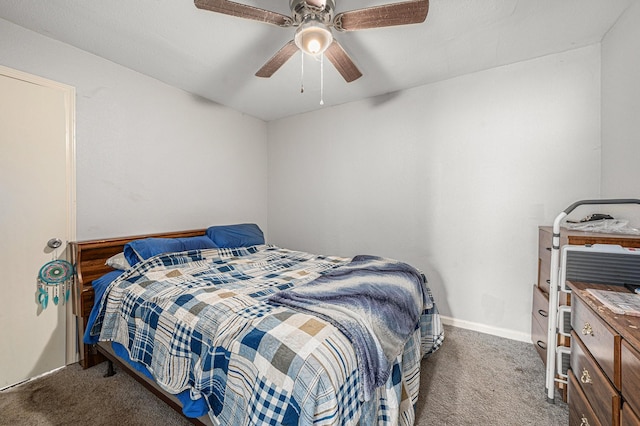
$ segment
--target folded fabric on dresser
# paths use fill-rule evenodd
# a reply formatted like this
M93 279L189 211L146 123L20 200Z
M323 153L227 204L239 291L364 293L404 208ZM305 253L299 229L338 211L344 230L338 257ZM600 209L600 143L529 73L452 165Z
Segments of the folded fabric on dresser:
M309 283L279 292L268 299L272 302L318 315L342 331L355 347L364 400L368 401L372 397L375 388L382 385L387 381L393 364L409 338L419 326L422 312L433 307L431 295L425 290L421 273L409 265L390 259L363 255L354 257L350 263L327 272Z

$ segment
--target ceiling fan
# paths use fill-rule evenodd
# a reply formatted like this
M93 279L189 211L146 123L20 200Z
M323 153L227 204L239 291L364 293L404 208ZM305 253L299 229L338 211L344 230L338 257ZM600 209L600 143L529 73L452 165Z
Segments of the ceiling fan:
M325 55L347 82L351 82L361 77L361 73L347 53L332 35L331 28L341 31L353 31L373 28L420 23L426 19L430 0L411 0L377 6L334 14L335 0L290 0L291 16L227 0L194 0L197 8L253 20L283 27L297 27L294 38L283 47L257 71L256 76L268 78L272 76L298 49L313 56Z

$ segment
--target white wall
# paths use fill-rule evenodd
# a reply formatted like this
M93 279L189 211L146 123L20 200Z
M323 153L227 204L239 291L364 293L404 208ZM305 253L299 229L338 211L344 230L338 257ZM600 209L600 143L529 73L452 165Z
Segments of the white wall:
M256 222L266 231L267 205L266 124L262 121L194 96L111 62L4 21L0 19L0 64L74 86L77 92L76 134L77 146L77 236L78 240L204 227L213 224Z
M600 196L600 46L594 46L477 73L426 86L267 123L198 98L110 62L0 20L0 64L69 84L77 88L78 198L78 238L84 239L205 226L214 223L253 221L268 231L268 240L279 245L332 254L374 253L408 261L426 272L443 314L470 327L527 341L530 327L531 287L536 280L537 225L550 223L557 213L576 200Z
M640 2L634 2L605 37L602 43L602 196L606 198L640 198L640 54ZM624 217L631 220L632 225L640 226L640 207L628 208L624 211L619 210L617 217Z
M271 243L315 252L348 255L372 253L404 260L425 271L442 313L467 327L529 341L532 285L537 281L537 225L550 225L556 214L575 201L600 196L600 46L593 46L493 69L389 95L268 123L269 195L268 221Z

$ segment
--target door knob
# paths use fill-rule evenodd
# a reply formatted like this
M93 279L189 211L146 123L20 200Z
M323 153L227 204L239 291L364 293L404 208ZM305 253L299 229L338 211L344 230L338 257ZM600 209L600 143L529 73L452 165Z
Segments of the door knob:
M62 241L58 238L52 238L47 242L47 246L52 249L56 249L60 247L62 245Z

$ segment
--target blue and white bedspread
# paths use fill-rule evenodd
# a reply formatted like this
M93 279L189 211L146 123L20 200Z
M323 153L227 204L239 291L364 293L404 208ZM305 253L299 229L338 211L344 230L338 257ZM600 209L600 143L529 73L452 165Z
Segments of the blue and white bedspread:
M268 300L306 312L318 315L335 326L347 336L354 347L359 367L360 383L365 401L370 400L376 387L384 385L388 378L394 361L401 353L406 342L418 326L422 310L433 307L432 297L423 289L422 275L416 269L404 263L372 256L356 256L350 263L327 272L318 278L306 284L277 293Z
M396 305L404 313L388 313L390 321L385 324L383 315L374 315L362 324L376 324L371 330L389 366L384 366L384 382L365 395L366 386L361 382L368 372L360 370L362 360L352 342L333 320L268 300L271 296L318 285L332 276L355 268L358 261L382 264L383 260L370 258L354 259L316 255L263 245L245 248L197 250L156 256L128 270L111 284L100 303L100 309L91 331L103 340L123 344L132 360L144 364L161 387L173 394L189 389L193 399L204 398L210 408L210 416L215 425L412 425L415 419L414 408L418 395L421 358L439 347L443 339L439 316L426 285L413 286L403 281L400 290L388 286L388 302L397 302L400 292L405 301ZM389 334L403 351L397 355L380 336ZM419 320L396 327L398 318L412 317L416 311L421 313ZM356 311L365 312L364 303L353 305ZM383 288L376 287L381 298ZM341 310L349 310L345 301Z

